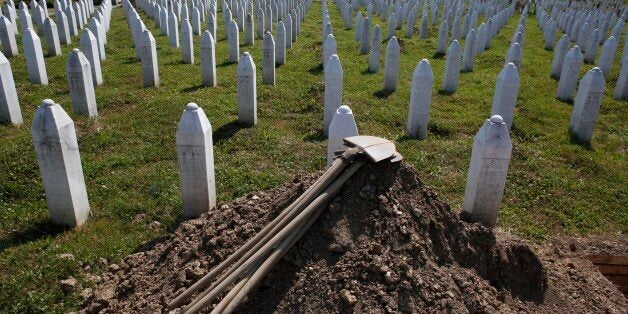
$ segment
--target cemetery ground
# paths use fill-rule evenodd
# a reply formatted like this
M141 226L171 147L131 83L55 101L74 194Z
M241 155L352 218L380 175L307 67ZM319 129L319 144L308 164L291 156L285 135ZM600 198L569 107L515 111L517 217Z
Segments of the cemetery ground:
M218 18L217 65L218 87L202 87L198 59L194 65L182 64L180 50L168 46L168 38L159 35L152 21L142 16L156 38L161 84L159 88L142 88L141 67L131 43L131 35L120 7L113 10L106 60L102 62L104 84L96 89L99 118L71 115L76 127L92 214L87 224L75 230L52 227L29 129L36 108L43 99L50 98L72 112L65 71L68 52L79 44L76 36L71 46L63 46L63 56L45 58L51 85L43 86L29 84L23 53L10 59L24 118L22 127L0 126L0 284L0 312L68 311L81 306L80 291L59 290L59 281L74 275L85 288L91 284L81 275L86 267L99 274L106 265L101 259L115 261L133 252L140 244L174 229L182 220L175 133L182 110L188 102L195 102L204 109L212 125L218 199L224 202L246 194L280 185L298 174L312 173L325 167L326 141L321 135L323 92L320 2L315 2L304 21L302 33L287 54L286 64L277 69L277 86L261 85L261 40L239 50L251 52L258 69L258 126L241 129L237 124L235 65L227 62L227 46L222 19ZM615 234L628 232L627 196L628 170L625 145L628 138L628 111L625 103L611 99L618 73L620 48L609 78L591 146L571 142L567 129L572 106L554 99L558 83L548 76L553 53L544 50L541 32L532 14L528 19L521 72L521 85L512 131L513 153L497 226L535 242L557 235ZM429 59L435 76L435 88L440 87L445 59L435 56L437 26L430 27L430 39L406 38L399 29L401 55L398 91L388 95L380 92L383 85L383 65L377 74L368 74L368 56L359 56L359 44L353 40L353 30L344 30L336 7L329 8L344 74L343 102L353 110L360 133L396 140L398 152L418 171L420 178L456 210L461 208L473 137L490 112L494 86L518 18L517 13L493 40L491 48L476 57L474 72L461 73L459 89L453 96L435 92L430 111L429 135L423 142L405 137L410 81L415 65L423 58ZM194 35L195 53L199 52L199 37ZM376 17L376 23L385 29L388 25ZM583 65L582 74L593 65Z

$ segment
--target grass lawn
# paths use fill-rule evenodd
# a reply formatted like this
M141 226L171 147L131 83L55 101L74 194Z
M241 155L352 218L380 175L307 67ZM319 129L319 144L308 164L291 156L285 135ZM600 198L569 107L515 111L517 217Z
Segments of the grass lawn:
M72 45L63 48L63 56L45 58L51 85L41 86L29 84L19 35L20 55L10 59L25 123L19 127L0 125L0 312L62 312L80 307L79 291L66 293L59 290L59 280L75 275L85 288L89 286L81 271L88 264L94 273L101 272L100 257L115 261L133 252L140 244L176 227L182 215L175 137L177 124L186 103L195 102L204 109L212 123L218 200L227 201L250 192L277 186L298 174L320 170L325 166L326 142L321 135L323 98L321 4L314 2L296 42L287 54L287 63L277 69L277 86L261 85L261 40L239 49L251 52L258 69L258 126L241 130L237 125L235 65L227 62L227 46L220 11L217 50L218 87L200 87L199 36L195 36L196 65L182 64L180 50L172 48L147 17L142 17L157 39L161 87L142 89L141 69L131 44L131 35L120 8L115 8L108 37L107 60L102 63L104 84L96 89L99 117L95 119L73 115L65 73L68 52L79 44L76 36ZM528 17L520 89L512 133L513 153L498 226L535 242L553 234L625 233L628 229L627 207L628 165L625 146L628 139L628 111L625 103L611 99L619 69L619 57L614 61L591 147L571 143L567 131L572 105L556 101L557 82L548 76L553 53L543 49L542 34L533 16ZM359 44L353 40L353 30L345 30L336 7L329 6L344 75L344 103L353 109L360 133L394 139L407 162L415 166L421 177L458 211L461 207L473 137L490 113L494 84L519 17L515 15L493 41L491 48L476 58L474 72L461 74L459 91L451 96L438 93L444 70L444 58L435 58L437 26L431 27L428 40L405 39L405 30L400 31L401 58L398 91L385 98L376 93L383 87L383 52L380 73L367 74L368 56L359 56ZM70 114L75 123L92 214L88 223L76 231L52 227L29 129L36 108L44 98L52 98ZM436 79L430 115L430 133L424 142L404 137L412 72L422 58L429 59ZM147 226L155 220L162 224L160 231L152 231ZM62 252L76 255L74 262L58 257ZM387 24L376 18L385 35ZM593 66L583 65L583 73Z

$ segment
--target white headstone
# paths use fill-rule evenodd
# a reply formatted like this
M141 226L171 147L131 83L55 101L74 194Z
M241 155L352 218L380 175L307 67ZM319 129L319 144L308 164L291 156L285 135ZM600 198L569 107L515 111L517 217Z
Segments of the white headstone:
M560 77L557 94L557 98L563 101L572 101L581 67L583 62L583 57L578 46L577 45L572 48L569 51L565 56Z
M282 21L278 21L277 36L275 42L276 46L275 47L275 63L278 65L282 65L285 63L286 55L286 32L285 27Z
M192 13L190 17L191 21L191 26L194 34L200 34L201 28L201 17L198 8L194 7L192 10Z
M358 11L357 15L356 16L355 26L354 33L354 39L359 42L361 41L362 29L363 22L364 18L361 11Z
M593 63L597 54L597 52L599 44L600 32L598 29L594 29L589 35L587 40L587 44L584 56L584 61L587 63Z
M458 42L458 40L454 39L447 50L445 67L443 80L441 89L447 93L452 93L456 92L458 85L460 69L461 69L461 63L462 51Z
M370 20L368 17L363 19L362 26L362 30L360 38L361 39L360 50L360 54L363 55L369 53L370 43L370 31L371 33L370 26ZM381 42L381 29L380 31L380 44ZM378 24L375 26L379 28Z
M439 31L438 41L437 50L436 52L439 54L445 54L447 49L446 45L448 38L448 24L446 20L444 20L441 24Z
M509 135L508 127L500 116L496 115L486 120L475 137L474 141L463 203L463 208L470 216L473 221L479 222L488 227L495 227L504 190L509 163L511 157L512 145Z
M48 85L48 81L47 72L40 40L36 33L31 29L29 28L25 30L22 38L25 56L28 73L30 82L34 84L44 85Z
M324 101L323 135L328 136L329 132L329 126L334 115L337 109L341 106L342 102L343 74L343 70L338 56L334 54L326 64L324 71L324 82L325 86Z
M254 43L254 36L255 38L254 29L254 25L253 18L251 14L252 13L247 13L246 17L245 18L244 28L245 36L245 44L248 45L253 45Z
M264 12L261 8L259 9L258 9L256 18L257 20L257 32L256 32L258 40L259 39L263 39L265 30L265 19Z
M96 18L92 18L89 23L88 27L96 39L97 40L97 44L100 60L102 61L106 60L105 43L105 32L101 24ZM141 38L141 32L140 34Z
M67 5L69 6L65 9L65 13L67 17L68 21L69 31L71 36L75 36L79 34L78 29L78 22L74 9L72 5Z
M22 32L27 31L25 30L29 28L33 29L32 18L30 14L27 9L20 9L19 12L19 18L21 23L22 31Z
M56 25L52 19L53 18L46 18L44 22L43 29L47 50L47 56L56 56L61 54L61 49Z
M263 83L267 85L275 85L275 42L273 37L270 32L266 32L263 41L262 51L263 53L262 67L263 77Z
M322 61L323 67L325 66L326 62L330 59L332 55L337 54L337 48L334 36L333 34L329 34L326 39L323 46L323 52Z
M143 85L145 87L155 87L159 86L160 81L159 77L158 68L158 63L156 49L156 43L154 38L152 34L149 30L145 29L141 36L140 43L139 47L141 56L142 69Z
M327 160L327 166L331 165L335 156L335 152L344 149L344 138L358 135L358 132L355 120L351 110L347 105L342 105L337 109L330 122L328 139Z
M239 56L239 32L237 23L233 20L231 20L228 27L228 62L238 62Z
M21 124L23 121L14 80L13 77L11 66L7 58L0 52L0 123Z
M210 31L207 30L202 33L200 45L201 47L201 64L202 82L204 86L208 86L212 87L216 86L217 82L216 71L215 46L215 42L213 37Z
M429 63L428 59L422 59L416 67L413 74L410 99L408 120L407 123L407 133L409 137L414 137L422 140L426 138L428 130L429 111L431 102L433 85L434 85L434 76Z
M397 21L395 13L394 12L390 14L388 21L388 30L387 39L388 39L392 38L395 34L395 32Z
M628 100L628 56L624 56L622 59L620 72L613 95L613 98L617 100Z
M189 64L194 64L193 32L192 27L187 19L184 19L181 23L181 36L180 38L181 46L182 62Z
M427 14L424 10L424 13L421 21L420 36L421 39L427 39L428 35L428 31L429 27Z
M240 125L247 126L254 126L257 122L257 104L256 81L256 69L252 58L248 52L244 52L240 61L237 67L237 88L238 110L238 121Z
M169 43L170 47L179 47L179 34L178 19L176 15L173 11L170 11L168 17L168 25L169 39Z
M400 57L400 47L397 38L394 36L390 38L387 46L386 55L385 66L384 81L384 85L383 90L386 92L392 92L396 90L398 81L398 77Z
M500 115L510 131L513 120L516 103L520 85L520 80L518 70L513 63L507 63L504 67L497 78L492 106L491 115Z
M81 50L85 56L86 56L90 63L92 71L92 75L95 86L99 86L103 84L103 80L97 43L96 39L88 28L86 28L80 38L80 44Z
M375 25L371 39L369 58L369 72L373 73L377 73L379 70L380 59L381 47L381 30L379 25Z
M98 117L94 86L92 79L90 64L87 59L79 49L74 48L70 54L66 67L68 83L69 88L72 101L73 110L75 114L83 114L92 117Z
M18 55L18 48L15 37L14 27L8 18L4 16L0 16L0 41L2 44L2 53L7 57L12 57Z
M555 49L552 63L551 68L551 77L559 80L562 70L562 66L564 62L564 58L569 49L570 41L568 35L564 34L558 42Z
M284 19L284 24L286 31L286 48L289 49L292 47L292 41L293 43L292 34L292 28L294 27L292 22L292 18L290 14L287 14L285 20Z
M462 66L461 70L465 72L469 72L473 71L474 63L475 52L476 38L476 33L474 29L471 29L467 34L465 39L465 43L462 62Z
M61 107L50 99L46 99L41 104L35 114L31 128L31 132L35 148L47 202L54 223L75 227L82 225L87 219L90 211L79 151L77 139L73 121Z
M506 66L509 63L513 63L518 70L522 69L521 68L522 58L522 49L518 42L516 42L512 44L508 50L505 61ZM507 120L506 118L502 116L505 120Z
M60 43L67 45L71 44L71 40L70 29L69 23L67 17L63 11L59 10L56 16L56 21L58 28L58 32Z
M599 68L595 67L592 70L588 71L580 82L574 104L569 125L569 132L573 137L579 141L589 143L592 138L595 124L603 96L605 84L604 76L602 72Z
M216 38L217 22L217 21L214 14L210 12L207 17L206 22L207 30L211 33L213 38L215 39Z
M487 28L485 23L482 23L479 27L477 32L476 41L476 55L483 52L485 49L487 37L488 36L487 32Z
M618 44L614 36L610 36L605 42L603 46L598 60L597 65L603 73L605 77L608 77L611 73L612 66L617 48Z
M168 10L164 7L162 7L162 9L160 13L160 18L159 16L160 22L161 34L170 37L169 26L169 15Z
M208 211L216 206L216 193L214 167L213 152L212 127L203 110L196 103L189 103L186 106L179 123L176 135L179 168L184 217L189 218L195 218Z

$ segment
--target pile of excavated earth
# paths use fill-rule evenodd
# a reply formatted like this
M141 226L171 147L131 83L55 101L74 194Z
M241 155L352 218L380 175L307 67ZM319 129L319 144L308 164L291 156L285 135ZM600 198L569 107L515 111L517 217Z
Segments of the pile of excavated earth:
M504 312L625 312L628 306L625 298L584 256L592 250L588 243L568 240L555 241L533 249L522 240L508 234L466 221L464 217L439 200L436 193L420 181L414 169L405 163L382 162L365 166L349 180L318 220L302 238L273 269L237 312L263 313L270 312L292 313L297 312L461 312L495 311ZM184 222L170 235L162 237L144 246L102 275L96 288L83 290L84 312L166 312L168 303L241 246L302 193L316 179L315 175L300 177L275 189L245 196L229 204L221 204L214 210L196 219ZM621 238L614 243L607 243L612 253L627 254L628 240Z

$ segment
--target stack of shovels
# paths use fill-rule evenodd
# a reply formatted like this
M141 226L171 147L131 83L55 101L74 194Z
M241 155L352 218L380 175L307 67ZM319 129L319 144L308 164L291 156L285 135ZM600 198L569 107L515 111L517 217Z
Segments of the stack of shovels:
M344 184L367 162L377 163L382 161L397 162L403 158L396 151L394 143L385 139L369 136L356 136L343 139L347 150L336 153L337 157L332 164L312 186L250 240L198 281L171 301L168 306L170 310L181 308L183 313L196 313L209 307L216 298L228 290L226 294L210 313L232 313L252 289L256 287L273 267L303 235L317 219L330 201L341 189ZM194 294L198 294L193 301L185 305Z

